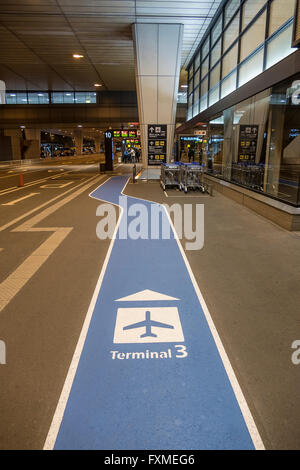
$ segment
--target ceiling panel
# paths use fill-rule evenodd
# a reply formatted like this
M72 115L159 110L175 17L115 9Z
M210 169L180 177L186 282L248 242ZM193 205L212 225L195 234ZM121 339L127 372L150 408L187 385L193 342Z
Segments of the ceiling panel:
M0 78L7 82L7 89L43 89L47 87L58 90L76 89L93 90L95 82L101 82L105 90L135 90L134 51L132 36L132 26L133 22L180 23L184 25L181 66L185 67L193 55L211 20L222 0L203 1L139 0L0 0ZM71 57L73 53L83 54L84 58L77 61Z

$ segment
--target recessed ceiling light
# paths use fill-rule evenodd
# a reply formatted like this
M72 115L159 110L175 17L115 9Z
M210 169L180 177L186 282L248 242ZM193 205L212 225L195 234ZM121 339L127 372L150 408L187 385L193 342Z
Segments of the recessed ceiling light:
M95 83L94 86L97 87L101 87L102 85L103 84Z
M73 54L73 58L79 59L85 57L83 55L79 54Z
M82 127L82 125L78 125L77 127Z
M181 85L182 88L188 88L188 85Z

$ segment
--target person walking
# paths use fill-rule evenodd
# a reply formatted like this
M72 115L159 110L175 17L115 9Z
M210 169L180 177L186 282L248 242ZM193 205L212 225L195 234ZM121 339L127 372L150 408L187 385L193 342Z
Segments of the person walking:
M132 146L130 153L131 159L131 163L135 163L135 159L136 153L134 148Z
M193 163L194 159L194 154L195 156L194 151L194 149L193 148L189 148L188 154L189 164L192 160Z

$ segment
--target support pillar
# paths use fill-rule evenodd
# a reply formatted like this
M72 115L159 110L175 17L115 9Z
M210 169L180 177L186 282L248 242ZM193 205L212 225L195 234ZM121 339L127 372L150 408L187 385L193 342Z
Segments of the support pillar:
M99 154L100 152L100 137L95 137L94 141L95 143L95 150L96 154Z
M40 158L41 148L41 129L27 129L26 127L25 132L25 136L26 140L24 142L24 147L23 158L28 159L36 159Z
M4 81L0 80L0 105L6 103L6 85Z
M75 154L78 156L82 155L83 147L83 135L82 130L76 130L74 131L75 143Z
M3 145L5 145L6 152L5 153L5 157L1 158L1 160L21 160L22 158L22 152L23 142L22 133L21 129L6 129L3 131L3 135L5 139L3 139ZM7 137L10 138L10 142L8 144L7 139L6 141Z
M167 138L166 153L167 161L171 161L174 137L178 87L180 70L180 63L183 29L183 25L179 24L147 24L137 23L133 25L133 33L135 45L135 56L136 78L138 101L138 107L142 149L142 158L143 166L148 166L148 124L167 125Z

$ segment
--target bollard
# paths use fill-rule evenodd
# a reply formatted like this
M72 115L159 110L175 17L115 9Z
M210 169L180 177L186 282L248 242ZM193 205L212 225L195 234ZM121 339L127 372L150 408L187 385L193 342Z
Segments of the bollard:
M136 164L134 164L133 169L133 183L135 183L136 171Z
M24 184L23 175L21 172L19 175L19 182L18 186L20 187L24 187Z

